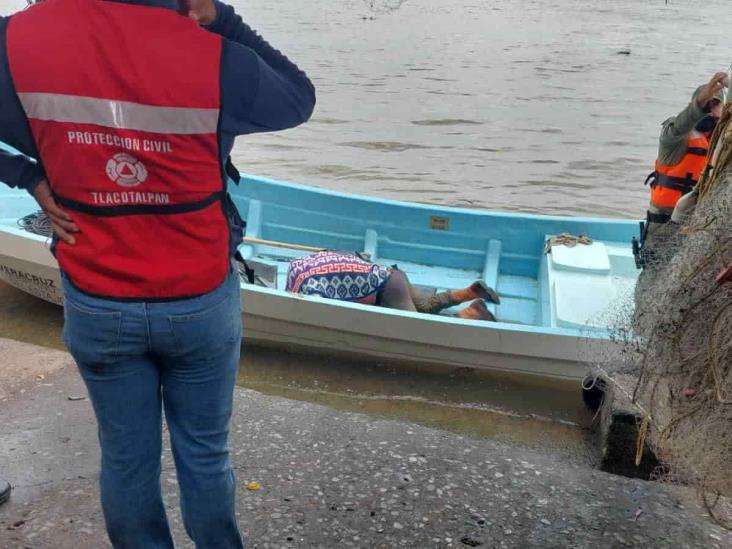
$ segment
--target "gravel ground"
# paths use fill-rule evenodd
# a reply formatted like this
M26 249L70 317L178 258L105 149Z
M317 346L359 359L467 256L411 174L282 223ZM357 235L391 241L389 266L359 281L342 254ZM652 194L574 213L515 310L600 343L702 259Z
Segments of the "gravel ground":
M231 440L232 456L239 486L238 507L241 528L249 547L268 548L299 547L404 547L433 548L464 547L573 547L578 548L653 547L732 548L732 535L709 522L688 490L609 475L562 459L550 452L476 439L406 423L341 412L313 404L269 396L237 388ZM0 508L0 547L70 549L108 547L98 501L97 476L98 452L93 415L83 386L68 354L0 339L0 441L0 474L16 486L11 501ZM169 449L165 449L163 481L169 515L179 547L192 547L182 528L177 502L175 475ZM259 482L260 490L247 490L248 482Z

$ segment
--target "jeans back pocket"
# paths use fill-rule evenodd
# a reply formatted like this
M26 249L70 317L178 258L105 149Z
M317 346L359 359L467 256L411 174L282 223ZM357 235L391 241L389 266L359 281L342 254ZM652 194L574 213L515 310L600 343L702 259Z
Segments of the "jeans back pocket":
M69 351L78 363L89 364L101 364L113 362L117 358L122 319L122 313L118 311L95 311L66 299L64 309L64 324L63 333L64 341Z
M214 360L222 353L227 352L233 344L239 345L242 337L242 328L241 309L239 303L239 294L227 298L208 309L193 314L183 315L174 315L169 317L175 350L171 354L175 356L185 356L207 362Z

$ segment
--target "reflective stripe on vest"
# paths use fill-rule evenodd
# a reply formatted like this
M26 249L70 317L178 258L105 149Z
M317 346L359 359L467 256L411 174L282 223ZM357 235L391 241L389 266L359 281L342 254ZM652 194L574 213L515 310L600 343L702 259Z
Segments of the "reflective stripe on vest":
M710 144L708 139L702 134L694 130L689 135L686 153L680 162L672 166L663 165L657 160L656 165L656 177L651 190L651 204L661 208L673 208L681 197L691 191L699 180L706 165L706 158Z
M196 23L172 10L97 0L49 0L11 17L7 31L7 52L16 92L28 118L46 172L59 203L69 210L80 231L73 247L59 241L55 253L62 269L82 291L99 296L124 299L176 299L204 294L219 286L229 273L229 229L224 205L225 183L220 160L218 137L222 37L200 29Z

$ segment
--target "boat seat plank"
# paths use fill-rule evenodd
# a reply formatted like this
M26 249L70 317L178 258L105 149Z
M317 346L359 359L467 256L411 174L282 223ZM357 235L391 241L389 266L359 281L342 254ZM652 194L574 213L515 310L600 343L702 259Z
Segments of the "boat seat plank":
M378 234L376 230L372 229L368 229L365 231L364 246L364 252L369 259L374 262L377 262L378 256L377 257L378 249Z
M246 218L246 227L245 236L251 238L260 238L261 234L262 214L262 202L258 200L250 200ZM259 246L254 244L243 244L239 246L240 255L246 260L258 256Z
M490 239L486 248L486 255L482 275L483 281L490 287L498 291L498 279L500 263L500 259L502 248L502 244L500 240ZM497 314L497 306L492 303L486 303L488 310L495 315Z
M246 228L246 236L252 238L261 238L262 212L262 202L259 200L250 200L246 220L247 225Z

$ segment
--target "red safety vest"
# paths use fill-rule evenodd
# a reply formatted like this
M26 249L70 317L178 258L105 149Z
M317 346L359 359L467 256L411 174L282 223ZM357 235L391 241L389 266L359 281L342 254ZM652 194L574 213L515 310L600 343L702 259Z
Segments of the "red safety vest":
M7 30L7 53L17 94L29 120L43 165L58 202L67 209L80 229L73 247L59 240L55 252L61 268L79 289L98 296L128 299L175 299L205 294L220 285L229 273L229 225L225 211L225 178L222 171L217 133L220 107L220 83L221 37L201 29L195 22L170 10L98 0L49 0L11 17Z
M691 191L699 180L706 166L706 159L710 143L706 136L694 130L689 135L686 154L679 163L672 166L664 165L657 160L655 170L655 180L652 184L651 195L651 203L660 208L674 208L681 197Z

